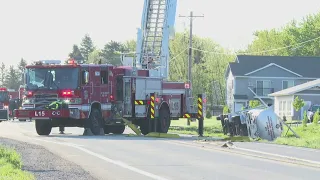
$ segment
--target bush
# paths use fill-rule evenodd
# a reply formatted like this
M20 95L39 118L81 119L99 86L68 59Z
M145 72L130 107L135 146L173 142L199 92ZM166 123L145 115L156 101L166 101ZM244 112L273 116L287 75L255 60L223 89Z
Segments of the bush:
M227 114L231 111L229 111L229 107L227 106L228 105L224 106L223 110L223 114Z
M307 127L308 117L307 118L307 113L308 112L304 111L303 120L303 122L302 120L303 127Z
M319 120L320 120L319 110L318 108L313 117L313 123L314 125L318 125Z
M206 118L208 119L212 118L212 115L210 110L206 112Z
M249 106L250 108L254 108L259 106L261 104L259 100L250 100L249 102Z

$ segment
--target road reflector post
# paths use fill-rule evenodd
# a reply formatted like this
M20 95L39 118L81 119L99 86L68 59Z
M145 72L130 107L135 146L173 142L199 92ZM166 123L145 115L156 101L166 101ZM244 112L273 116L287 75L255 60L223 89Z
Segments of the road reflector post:
M203 137L203 131L204 125L203 120L204 122L203 113L203 103L202 94L198 94L198 112L197 117L198 115L197 119L198 117L198 132L200 137Z
M154 128L153 126L154 130L152 131L156 132L157 127L157 123L155 117L155 93L150 93L150 122L149 124L151 125L150 129L152 129L152 123L154 124Z

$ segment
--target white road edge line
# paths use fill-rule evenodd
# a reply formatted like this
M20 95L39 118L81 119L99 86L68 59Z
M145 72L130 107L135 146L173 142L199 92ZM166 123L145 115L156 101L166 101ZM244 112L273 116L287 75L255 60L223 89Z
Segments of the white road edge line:
M86 153L96 157L105 161L109 163L117 165L125 169L127 169L137 173L151 178L157 180L170 180L165 178L139 169L126 164L123 162L111 159L106 157L99 154L86 149L74 144L70 143L64 143L52 141L35 138L31 138L34 140L46 142L63 145L72 147L80 150Z
M307 162L315 164L320 165L320 162L319 161L315 161L304 159L293 157L281 155L272 153L270 153L259 151L248 149L236 147L233 148L235 149L251 152L261 154L273 156L284 158L295 160Z

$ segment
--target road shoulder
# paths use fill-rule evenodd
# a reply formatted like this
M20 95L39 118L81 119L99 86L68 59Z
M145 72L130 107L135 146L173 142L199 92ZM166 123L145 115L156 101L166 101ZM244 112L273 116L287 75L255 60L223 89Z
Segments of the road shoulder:
M85 171L79 166L69 161L65 160L58 156L52 153L43 147L38 145L31 144L1 137L0 140L0 145L11 148L15 149L21 156L23 165L22 170L28 171L34 174L37 180L50 180L58 179L79 180L96 180L89 173Z

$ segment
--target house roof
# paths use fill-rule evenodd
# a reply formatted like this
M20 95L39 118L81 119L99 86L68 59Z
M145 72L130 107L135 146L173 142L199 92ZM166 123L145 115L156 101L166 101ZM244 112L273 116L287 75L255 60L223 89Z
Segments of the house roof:
M266 68L269 66L274 65L285 70L294 74L297 76L302 77L316 78L320 78L320 73L318 73L320 65L320 57L309 57L277 56L258 56L242 55L238 55L236 61L229 63L229 67L231 71L234 76L244 76L248 75L253 72L264 67Z
M295 86L279 91L271 94L268 95L270 96L279 96L292 95L299 92L312 88L318 86L320 86L320 79L316 79L316 80L311 81Z

